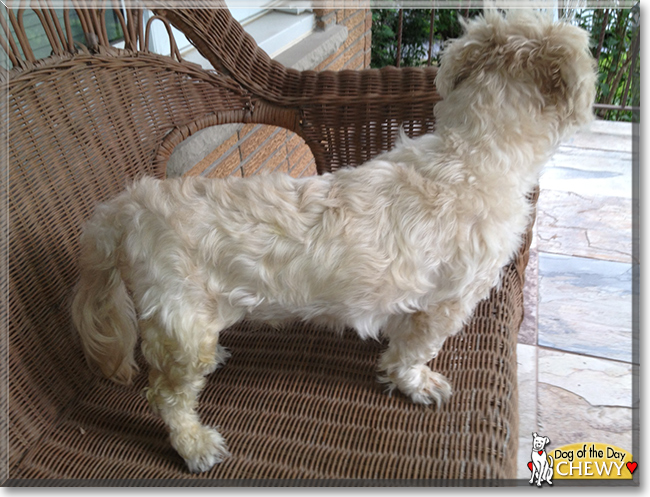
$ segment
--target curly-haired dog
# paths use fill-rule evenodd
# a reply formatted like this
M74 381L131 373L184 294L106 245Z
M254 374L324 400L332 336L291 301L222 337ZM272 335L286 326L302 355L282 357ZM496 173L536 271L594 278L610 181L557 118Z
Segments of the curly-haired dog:
M171 443L193 472L205 471L228 455L225 441L215 429L202 425L196 407L206 377L230 356L218 343L220 331L245 318L275 322L286 319L306 319L338 327L354 327L362 338L384 336L390 344L379 360L380 381L422 404L445 401L452 392L447 380L427 366L447 338L460 330L477 304L499 280L500 272L518 248L532 211L525 195L537 184L539 171L562 139L591 120L596 71L585 31L532 13L513 12L506 17L493 13L464 23L465 34L446 48L437 77L437 87L444 100L436 106L437 132L413 140L404 138L394 149L359 167L297 180L281 173L262 177L218 179L192 178L161 181L143 178L114 200L99 206L82 233L81 277L71 312L89 361L98 365L106 376L128 384L135 370L134 354L139 326L143 353L151 368L147 399L169 427Z

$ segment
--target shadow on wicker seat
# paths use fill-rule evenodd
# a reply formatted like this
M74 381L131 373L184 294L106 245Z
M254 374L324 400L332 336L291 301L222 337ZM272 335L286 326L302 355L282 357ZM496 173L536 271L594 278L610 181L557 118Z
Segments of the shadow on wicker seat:
M71 484L118 485L187 479L186 484L285 483L320 484L344 479L364 482L440 484L442 480L514 479L518 435L516 337L523 315L522 287L530 240L529 232L516 259L504 270L501 288L480 304L464 332L447 341L432 366L450 380L456 393L441 410L414 405L399 393L388 397L374 378L381 343L363 342L350 332L341 338L310 324L296 323L278 331L245 322L226 331L222 343L234 352L229 364L210 377L198 406L205 423L220 427L232 449L232 458L202 475L191 475L168 442L165 428L141 394L146 382L146 365L131 387L119 386L91 374L71 328L68 305L77 274L80 228L98 203L118 194L130 180L145 175L164 177L167 160L182 138L205 127L229 123L255 123L279 126L298 134L312 150L319 173L360 164L392 146L400 126L412 137L434 129L433 107L440 98L434 87L435 68L414 68L332 72L294 71L272 61L224 9L162 10L156 12L165 23L179 28L218 71L206 71L177 57L165 57L149 52L141 11L127 10L126 19L118 12L125 34L124 50L108 45L101 11L77 10L88 44L73 41L68 21L62 23L52 10L36 10L52 47L52 55L38 61L29 48L21 10L7 9L0 40L12 68L0 71L1 82L8 98L0 104L8 120L7 219L6 263L8 340L4 341L8 390L2 393L8 414L8 439L2 449L8 459L6 485L46 484L65 479Z

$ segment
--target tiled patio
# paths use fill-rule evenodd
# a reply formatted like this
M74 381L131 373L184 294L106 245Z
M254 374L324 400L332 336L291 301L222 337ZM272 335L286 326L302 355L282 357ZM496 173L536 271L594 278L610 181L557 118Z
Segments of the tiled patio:
M528 269L526 289L526 317L520 332L518 350L520 411L519 478L530 478L526 463L530 460L532 432L549 437L551 449L570 443L587 442L608 443L632 452L632 362L632 124L596 121L590 128L563 145L546 168L541 178L535 235Z

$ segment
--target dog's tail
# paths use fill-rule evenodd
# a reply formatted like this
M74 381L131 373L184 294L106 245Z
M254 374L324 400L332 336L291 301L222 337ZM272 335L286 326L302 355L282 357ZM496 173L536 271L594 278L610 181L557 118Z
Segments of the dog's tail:
M121 236L121 230L114 214L108 206L103 206L86 225L81 239L80 278L76 288L71 310L73 323L79 333L86 358L91 368L98 367L105 376L118 383L129 384L137 367L134 355L134 351L137 341L137 330L136 313L133 302L121 277L117 264L117 249Z

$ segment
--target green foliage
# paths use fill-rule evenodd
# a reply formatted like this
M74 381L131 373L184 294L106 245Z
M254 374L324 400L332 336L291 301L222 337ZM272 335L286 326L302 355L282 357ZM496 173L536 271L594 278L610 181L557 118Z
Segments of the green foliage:
M395 64L397 53L397 46L399 19L399 11L395 9L376 9L372 11L373 20L372 33L373 43L371 57L371 66L377 68ZM429 38L429 23L424 21L424 16L416 14L426 12L413 9L404 9L403 22L401 57L401 66L417 66L425 55L425 45Z
M639 47L640 25L640 2L631 9L581 9L574 13L575 23L590 32L593 56L598 58L598 81L596 102L604 104L640 107L640 51ZM599 110L598 113L601 118L629 121L635 119L632 111ZM639 51L635 58L635 50Z
M403 9L402 49L400 66L419 66L427 64L431 22L431 9ZM395 65L397 55L399 20L399 9L373 9L371 67L378 68L390 65ZM458 17L467 14L466 10L446 9L436 9L435 13L433 38L435 47L445 40L457 37L461 34L462 30ZM469 9L469 17L476 15L480 10ZM434 50L432 63L437 63L438 53Z
M395 10L380 10L376 9L372 11L372 26L371 30L372 36L371 61L371 67L376 68L382 67L390 65L394 62L395 58L397 33L396 22L392 22L396 19Z

